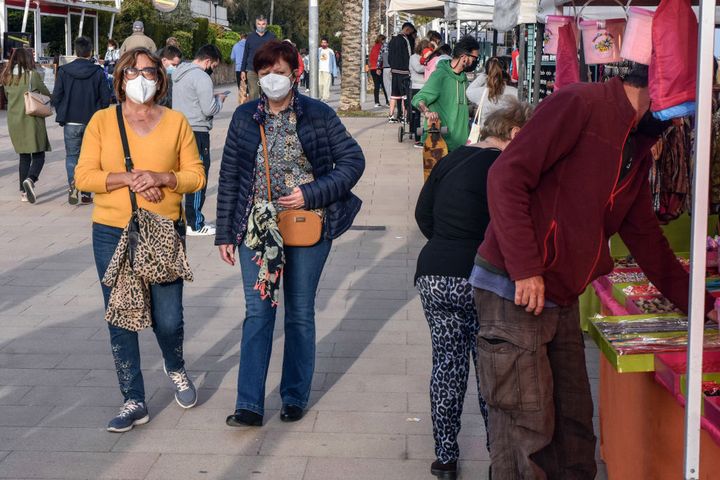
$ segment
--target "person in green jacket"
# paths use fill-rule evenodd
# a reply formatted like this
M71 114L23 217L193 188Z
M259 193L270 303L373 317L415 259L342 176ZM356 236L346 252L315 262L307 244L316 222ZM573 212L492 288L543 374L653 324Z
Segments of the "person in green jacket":
M8 100L7 115L7 121L10 138L16 153L20 154L19 179L21 200L34 203L36 199L35 185L45 162L45 152L51 150L45 123L45 118L25 114L24 93L29 90L51 96L35 67L32 50L20 48L14 51L2 75L2 82Z
M467 78L465 72L472 72L477 68L479 52L479 43L475 38L467 36L460 39L456 44L453 50L453 59L438 62L436 69L419 92L413 98L412 103L414 107L421 111L426 118L426 122L435 122L439 119L442 126L447 126L448 132L444 137L450 152L465 144L469 135L469 114L468 101L466 96ZM427 134L422 137L423 143Z

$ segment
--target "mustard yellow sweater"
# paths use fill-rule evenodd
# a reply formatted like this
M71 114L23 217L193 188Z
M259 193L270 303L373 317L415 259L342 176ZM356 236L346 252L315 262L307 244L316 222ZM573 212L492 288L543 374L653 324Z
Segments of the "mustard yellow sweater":
M158 125L146 136L138 136L126 122L126 128L131 156L135 169L166 173L171 171L177 179L176 189L162 188L165 198L159 203L152 203L137 195L138 206L175 220L180 218L182 195L200 190L207 182L193 132L184 114L166 108ZM108 174L126 172L124 157L115 108L111 107L99 111L93 116L84 133L81 152L75 174L75 180L78 190L96 193L94 201L93 222L124 229L130 218L132 209L127 186L108 193L106 185Z

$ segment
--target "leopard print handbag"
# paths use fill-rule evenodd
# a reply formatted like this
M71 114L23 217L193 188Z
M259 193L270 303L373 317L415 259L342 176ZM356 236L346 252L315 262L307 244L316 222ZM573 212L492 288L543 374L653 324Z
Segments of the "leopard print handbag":
M192 282L193 276L187 258L184 241L175 222L154 212L138 208L135 193L130 190L130 196L133 213L129 222L125 229L103 278L103 284L112 288L108 306L105 317L107 322L115 326L133 331L139 331L151 325L150 284L170 283L180 278ZM120 106L117 106L118 123L124 151L127 171L131 171L133 167Z

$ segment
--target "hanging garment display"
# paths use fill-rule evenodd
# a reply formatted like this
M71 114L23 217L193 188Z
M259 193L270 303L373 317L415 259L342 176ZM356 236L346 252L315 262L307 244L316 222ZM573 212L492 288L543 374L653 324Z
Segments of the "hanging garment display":
M600 64L613 63L621 61L621 52L623 40L623 34L625 27L626 19L619 19L596 20L584 20L580 21L580 28L582 31L582 40L586 64Z
M650 184L653 197L653 206L660 223L666 223L677 218L686 211L690 196L690 160L692 149L691 139L688 134L692 129L686 119L680 124L668 130L653 148L653 164L650 174Z
M698 22L690 5L690 0L663 0L655 13L652 24L652 53L649 68L649 88L652 112L659 112L684 103L695 101L697 58Z
M718 108L718 102L714 100L713 104L712 127L711 169L710 172L710 213L720 213L720 108Z
M573 27L574 23L559 27L558 32L558 41L556 65L555 91L569 84L576 83L580 81L578 56L577 51L577 46Z
M625 30L621 53L622 58L645 65L650 65L652 49L652 25L654 12L649 10L637 7L630 7L628 11L628 20Z
M577 43L579 40L577 27L574 16L550 15L548 14L544 31L543 44L543 53L552 55L556 55L558 52L559 40L559 29L566 25L571 25Z

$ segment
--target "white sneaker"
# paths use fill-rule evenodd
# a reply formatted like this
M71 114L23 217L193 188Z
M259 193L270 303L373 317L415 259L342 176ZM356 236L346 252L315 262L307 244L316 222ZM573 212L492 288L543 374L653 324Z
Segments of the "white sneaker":
M216 227L211 224L206 224L198 230L194 230L189 226L186 227L186 234L189 236L210 236L215 235L216 231Z
M24 192L22 192L21 195L21 202L28 202L27 194Z

